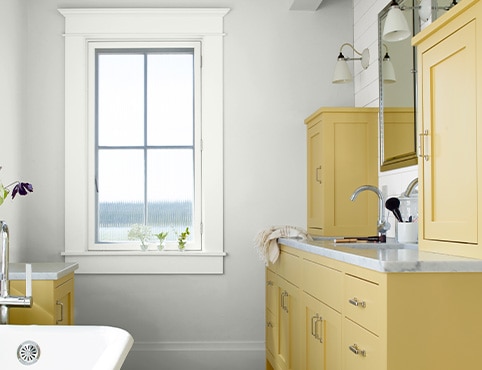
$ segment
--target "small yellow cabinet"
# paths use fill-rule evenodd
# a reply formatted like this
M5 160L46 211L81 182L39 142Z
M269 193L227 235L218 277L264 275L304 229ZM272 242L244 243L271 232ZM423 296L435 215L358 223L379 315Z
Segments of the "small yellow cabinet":
M482 142L482 81L479 75L482 70L482 3L477 0L465 0L445 14L415 37L413 42L417 47L419 77L419 124L420 146L419 176L420 212L419 243L420 249L482 259L482 243L480 239L482 232L482 150L478 147Z
M74 325L74 271L78 265L76 264L61 264L63 263L43 264L39 263L33 265L32 295L33 301L32 307L26 308L13 307L9 309L9 318L10 324L39 325ZM16 296L25 296L25 276L19 275L24 269L24 264L15 264L11 268L11 273L17 274L16 278L10 278L10 294Z
M338 236L361 236L376 235L378 201L375 194L362 193L354 202L350 201L350 196L357 187L367 184L378 186L378 163L377 159L378 147L378 108L338 108L321 108L306 119L305 123L307 127L307 188L308 197L307 204L307 218L308 230L312 235Z
M74 273L69 274L56 280L32 280L32 289L33 305L29 308L10 308L9 312L10 318L10 324L60 325L74 325ZM10 280L10 294L20 296L25 295L25 280Z
M382 273L282 245L280 260L267 268L267 290L277 286L269 282L281 278L279 270L292 271L290 278L296 284L297 292L288 292L298 296L296 309L291 312L289 331L280 328L286 324L281 318L277 327L276 321L267 321L267 369L324 370L425 370L429 369L448 370L460 369L469 370L480 370L479 352L482 345L482 317L479 312L482 305L482 295L477 293L482 285L482 273L456 273L452 272L422 273ZM267 316L272 320L287 300L267 291ZM282 351L280 346L285 346L285 357L281 360L276 355ZM278 292L283 292L285 288L278 286Z

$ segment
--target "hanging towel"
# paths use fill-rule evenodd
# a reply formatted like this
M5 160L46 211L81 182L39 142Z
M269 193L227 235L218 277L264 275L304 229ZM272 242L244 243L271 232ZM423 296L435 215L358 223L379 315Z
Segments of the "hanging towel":
M279 252L278 238L292 238L297 237L303 240L312 240L311 236L306 231L301 228L290 226L283 226L277 227L273 226L258 233L255 239L255 248L261 260L268 266L269 263L275 263L279 256L280 250Z

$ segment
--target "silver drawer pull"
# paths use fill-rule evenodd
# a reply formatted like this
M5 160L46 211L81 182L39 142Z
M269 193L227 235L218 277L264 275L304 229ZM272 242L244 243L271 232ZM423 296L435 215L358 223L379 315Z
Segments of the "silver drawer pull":
M319 317L317 313L316 315L312 316L311 321L311 335L317 339L316 326L316 322L317 322Z
M366 351L358 348L357 344L354 344L349 346L350 351L351 351L356 355L360 355L364 357L366 357Z
M427 161L429 160L429 155L425 153L425 139L429 137L429 133L428 129L425 129L423 133L419 133L420 141L419 147L420 149L420 154L418 154L418 157L420 157Z
M64 304L62 302L56 301L56 305L60 306L60 319L56 320L56 323L57 325L63 322L64 320Z
M316 168L316 174L315 179L316 177L316 183L317 181L320 185L322 182L319 176L319 170L320 172L322 168L321 165L320 166Z
M290 296L289 295L288 292L284 291L281 294L281 300L280 305L283 310L287 313L289 312L288 307L285 302L285 298Z
M360 301L355 297L356 298L349 299L349 303L357 307L366 308L366 302L364 301Z

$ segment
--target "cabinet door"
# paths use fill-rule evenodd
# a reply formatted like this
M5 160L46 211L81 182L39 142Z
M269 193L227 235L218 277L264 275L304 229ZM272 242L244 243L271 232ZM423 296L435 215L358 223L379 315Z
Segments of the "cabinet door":
M278 328L279 317L278 300L279 289L277 283L277 277L275 273L268 269L266 269L266 331L265 335L266 345L267 359L273 363L275 363L278 352L278 339L279 335Z
M322 176L323 171L322 164L323 155L322 148L322 139L321 122L309 127L307 131L307 176L308 174L307 185L308 196L307 205L308 215L307 220L309 231L316 235L323 235L323 185Z
M307 173L308 193L308 228L310 233L317 235L345 236L350 235L366 236L376 233L378 200L375 194L361 194L354 203L350 200L350 196L357 187L367 184L376 186L378 182L377 142L378 114L376 110L354 108L350 110L341 108L337 109L321 109L305 121L308 125L307 135L308 161Z
M340 235L344 236L353 235L363 236L376 235L378 199L374 193L368 192L361 193L354 202L349 199L357 187L367 184L378 186L378 165L376 160L378 151L377 132L377 113L366 113L362 111L356 111L348 114L337 114L329 117L324 128L328 139L324 143L324 153L330 160L326 163L325 189L326 193L325 212L325 228L328 235Z
M313 370L341 370L341 314L309 295L305 293L303 296L303 302L302 306L304 310L303 315L303 342L301 351L302 353L302 369Z
M74 325L74 280L70 279L55 288L54 296L55 306L55 320L57 325Z
M299 320L300 316L299 309L300 305L299 300L298 288L281 278L278 279L279 288L279 305L278 340L277 368L283 370L299 370L300 358L299 346L300 342L300 329Z
M421 153L424 158L420 161L423 181L421 188L423 193L423 225L421 239L470 243L477 244L477 190L478 186L477 167L477 79L476 56L476 28L475 21L471 21L430 48L421 55L422 77L422 118Z

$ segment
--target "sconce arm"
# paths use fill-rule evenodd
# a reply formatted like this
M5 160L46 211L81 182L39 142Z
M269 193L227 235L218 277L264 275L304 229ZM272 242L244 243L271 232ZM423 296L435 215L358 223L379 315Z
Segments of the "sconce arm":
M338 57L338 59L342 58L346 61L356 60L360 60L363 68L366 69L368 68L370 57L368 48L365 48L361 53L355 49L353 45L349 43L345 43L341 45L340 49L340 53ZM349 46L353 51L356 54L360 56L360 58L348 58L343 55L342 50L345 46Z

